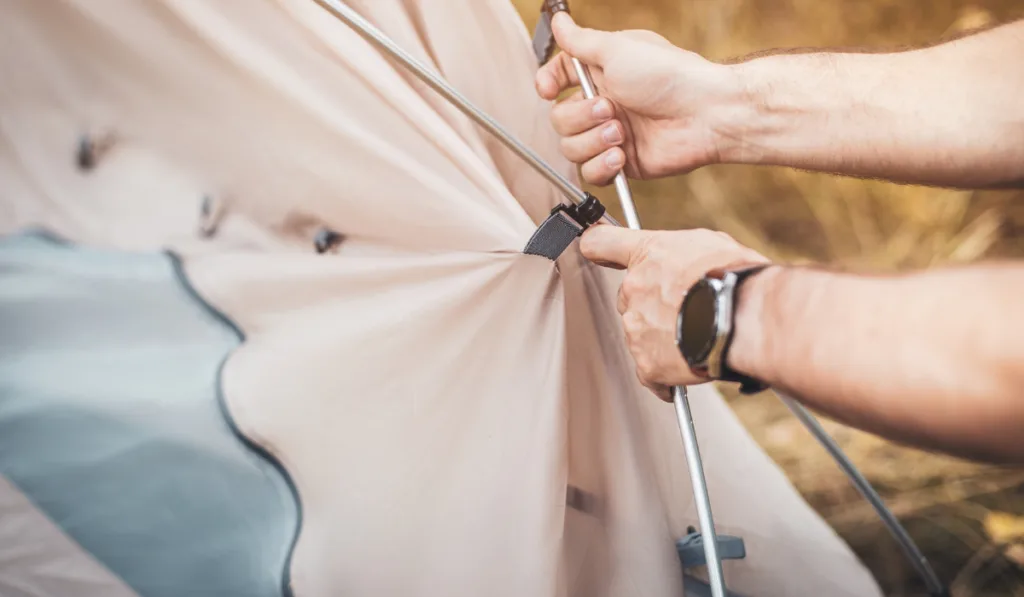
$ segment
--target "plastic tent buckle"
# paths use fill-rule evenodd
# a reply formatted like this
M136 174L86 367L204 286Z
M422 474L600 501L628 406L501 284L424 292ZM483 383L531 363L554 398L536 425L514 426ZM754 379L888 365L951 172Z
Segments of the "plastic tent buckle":
M703 537L697 530L690 526L687 535L676 542L677 553L684 571L685 597L712 597L711 586L703 580L685 574L685 570L703 566L707 563ZM717 535L718 552L722 560L731 559L745 559L746 555L745 544L741 537L726 535ZM727 590L726 597L740 597L742 596Z
M703 538L701 534L691 527L688 535L676 541L676 549L682 565L685 569L707 565L703 544ZM717 540L720 554L722 559L745 559L746 555L744 540L740 537L727 535L718 535Z
M561 204L554 208L547 219L540 225L523 250L524 254L542 256L555 261L565 249L589 227L601 219L605 214L605 208L595 196L588 194L582 203L569 205Z

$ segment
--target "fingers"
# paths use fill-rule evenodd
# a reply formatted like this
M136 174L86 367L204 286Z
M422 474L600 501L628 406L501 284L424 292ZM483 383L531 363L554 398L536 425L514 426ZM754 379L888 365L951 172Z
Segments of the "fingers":
M548 100L554 100L562 91L578 85L579 81L571 62L571 56L575 56L584 62L599 68L603 65L604 45L607 41L608 33L600 31L578 27L569 15L560 12L554 18L552 25L556 40L563 51L553 58L538 71L535 81L536 89L541 97Z
M543 99L554 100L564 91L579 85L579 81L569 57L564 53L559 53L537 71L535 82L536 90Z
M611 101L606 98L584 99L574 99L578 96L574 96L555 105L551 112L551 121L557 133L561 136L566 137L579 134L592 129L612 119L615 115L615 111Z
M671 404L674 401L671 387L658 384L651 384L647 386L660 400Z
M611 182L618 173L624 167L626 159L626 155L624 151L621 147L614 147L607 150L596 157L584 163L581 168L581 173L584 179L589 183L600 186L604 186Z
M576 57L587 64L599 67L603 66L604 56L610 34L602 31L579 27L568 13L561 12L554 16L552 22L552 29L558 45L568 54Z
M607 225L597 225L589 228L583 235L580 242L582 254L589 260L600 265L627 267L638 258L648 233L641 231L633 230Z
M551 115L552 123L557 133L563 137L561 144L562 153L571 161L582 165L583 178L592 184L603 185L611 181L626 163L626 153L619 148L625 141L625 131L621 122L613 119L615 111L611 102L607 98L581 99L574 96L554 106Z
M561 138L561 149L564 156L574 163L584 163L601 154L608 149L619 146L624 140L622 125L616 121L611 121L601 126L573 136Z

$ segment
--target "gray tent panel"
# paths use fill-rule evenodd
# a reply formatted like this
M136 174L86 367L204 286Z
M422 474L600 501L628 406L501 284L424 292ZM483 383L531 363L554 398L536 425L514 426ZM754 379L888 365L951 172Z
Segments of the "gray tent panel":
M0 473L73 540L143 597L278 597L288 592L287 566L301 516L293 488L280 468L238 435L222 407L219 388L219 368L241 339L238 330L196 298L181 276L175 258L161 253L137 254L81 248L37 234L0 239ZM9 571L0 563L0 587Z

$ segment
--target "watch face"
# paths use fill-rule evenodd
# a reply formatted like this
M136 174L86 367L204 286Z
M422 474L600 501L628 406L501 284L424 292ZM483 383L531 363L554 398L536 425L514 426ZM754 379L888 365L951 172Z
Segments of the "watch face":
M717 292L705 279L693 287L686 295L681 313L681 332L680 348L686 360L692 364L703 362L707 357L713 346L717 331L716 318L716 302Z

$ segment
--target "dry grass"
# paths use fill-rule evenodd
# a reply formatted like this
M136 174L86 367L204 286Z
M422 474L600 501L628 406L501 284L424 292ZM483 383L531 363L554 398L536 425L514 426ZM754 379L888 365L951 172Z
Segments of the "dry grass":
M710 227L726 231L743 242L776 258L876 270L899 270L989 258L1024 256L1024 194L1008 192L968 192L895 185L773 168L710 167L684 177L636 184L638 203L648 225L658 228ZM768 48L806 46L853 46L892 47L929 43L970 28L1024 17L1024 4L1016 0L935 0L926 3L903 0L849 0L845 2L798 0L574 0L574 12L583 24L606 29L643 28L657 30L675 43L718 61ZM1024 595L1024 532L999 512L1024 516L1024 471L981 466L898 447L873 437L829 423L830 429L907 525L957 596ZM826 456L777 402L761 396L731 400L734 407L756 438L784 468L810 502L836 527L877 575L888 595L923 595L922 588L875 517ZM540 0L513 0L532 27Z

